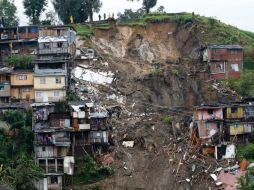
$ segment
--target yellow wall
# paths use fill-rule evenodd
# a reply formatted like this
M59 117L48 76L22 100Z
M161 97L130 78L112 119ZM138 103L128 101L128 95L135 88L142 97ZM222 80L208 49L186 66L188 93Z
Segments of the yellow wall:
M231 108L227 108L227 114L226 118L229 119L239 119L244 117L244 112L242 107L238 107L236 112L234 113L232 113Z
M34 99L34 90L33 86L13 86L15 87L11 87L11 97L17 99L32 100ZM28 88L31 90L29 92L25 90Z
M31 72L14 72L16 73L12 73L11 76L11 85L22 86L33 85L33 73ZM16 78L20 76L25 76L28 78L25 80L19 80Z
M230 124L230 135L233 135L244 134L244 125L242 124Z
M37 90L48 90L53 89L51 90L56 89L64 89L65 87L65 76L49 76L41 77L35 76L34 79L34 88ZM61 79L61 83L59 84L56 83L56 78L60 78ZM41 78L44 78L45 80L45 84L41 84Z

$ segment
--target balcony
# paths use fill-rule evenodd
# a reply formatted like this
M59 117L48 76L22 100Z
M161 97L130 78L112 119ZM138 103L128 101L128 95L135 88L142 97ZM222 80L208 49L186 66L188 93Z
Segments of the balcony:
M38 51L40 55L45 54L68 54L68 48L67 47L65 48L58 48L44 49L43 48L41 49L40 47Z

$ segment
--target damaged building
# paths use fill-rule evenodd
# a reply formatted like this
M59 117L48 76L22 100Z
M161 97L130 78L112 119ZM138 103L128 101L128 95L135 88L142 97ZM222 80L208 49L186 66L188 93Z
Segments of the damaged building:
M238 143L247 143L252 139L250 138L254 131L254 104L249 102L236 102L231 104L221 105L204 105L194 108L193 123L191 123L192 139L196 142L201 145L203 150L203 154L213 153L217 159L228 158L235 158L236 149L235 145Z
M209 65L209 73L211 78L214 79L226 79L237 78L241 77L241 76L243 69L243 49L244 48L239 45L211 45L209 46L201 49L201 60Z
M79 149L81 147L91 147L94 152L97 148L106 147L108 146L109 139L108 124L108 116L107 112L102 112L96 111L95 106L93 103L89 102L70 102L69 105L71 109L72 122L73 134L73 142L75 142L73 145L75 149ZM87 149L91 150L90 148Z

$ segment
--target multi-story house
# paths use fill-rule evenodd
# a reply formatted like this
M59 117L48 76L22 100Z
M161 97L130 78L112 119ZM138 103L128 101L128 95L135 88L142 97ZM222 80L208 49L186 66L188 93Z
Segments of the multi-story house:
M241 76L243 69L243 49L244 48L239 45L211 45L207 47L202 49L201 52L202 62L207 62L210 68L210 77L214 79L223 79L238 78Z
M4 28L0 28L0 63L3 63L5 57L12 55L23 55L36 56L37 52L38 36L38 27L36 26L19 26L21 27Z
M5 67L1 68L0 69L0 100L1 104L3 102L10 102L11 94L11 74L13 70L13 68Z
M33 71L31 70L14 70L11 74L11 98L15 100L25 100L30 101L34 100L34 88Z
M37 60L35 63L34 74L34 78L35 98L35 102L57 102L65 100L66 95L67 79L67 62L64 60Z
M74 56L76 52L76 32L74 28L73 27L65 26L52 26L50 27L43 27L39 28L38 50L38 53L39 59L43 58L43 59L47 58L50 59L54 58L69 59L69 58Z
M41 179L36 185L39 190L62 190L65 185L67 185L65 179L72 177L74 173L74 157L72 156L71 145L71 132L70 117L69 113L53 113L53 104L38 104L33 104L34 116L33 122L34 138L34 149L36 158L36 162L38 166L42 168L44 172L44 179Z

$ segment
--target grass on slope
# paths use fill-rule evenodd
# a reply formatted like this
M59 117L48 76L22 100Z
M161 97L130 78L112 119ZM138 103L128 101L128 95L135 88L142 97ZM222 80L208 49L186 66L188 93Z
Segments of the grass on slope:
M83 37L89 37L93 34L93 30L92 29L89 25L83 24L77 24L75 25L74 26L75 30L76 28L77 34L78 36Z

